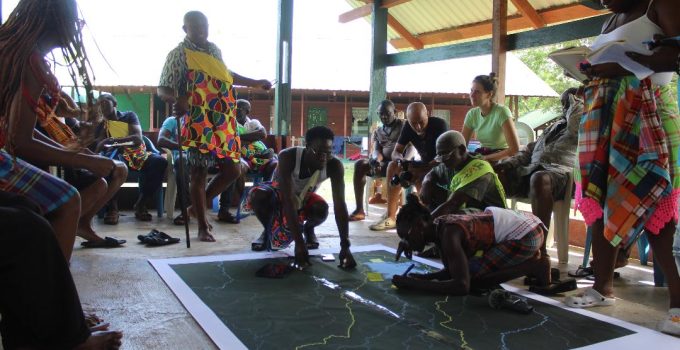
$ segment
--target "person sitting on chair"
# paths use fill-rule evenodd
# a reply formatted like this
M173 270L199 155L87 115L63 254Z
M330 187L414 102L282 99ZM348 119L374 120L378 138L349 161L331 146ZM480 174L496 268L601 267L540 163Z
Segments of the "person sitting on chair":
M145 146L138 117L134 112L130 111L122 113L117 110L117 100L112 94L100 94L98 103L105 120L99 126L96 133L97 140L95 152L121 160L132 170L138 171L143 175L139 190L140 194L134 206L135 218L141 221L151 221L152 217L146 208L149 202L161 187L167 164L167 160L161 156L148 151ZM107 224L118 224L118 213L117 194L110 201L104 221Z
M434 160L436 152L435 145L437 138L448 129L443 119L428 116L427 106L420 102L415 102L408 105L406 114L408 122L404 124L392 155L392 159L388 166L386 178L391 179L396 175L400 176L404 170L404 161L407 160L404 156L407 146L412 145L421 157L421 162L417 164L410 164L408 173L412 183L420 190L423 178L436 164ZM401 189L400 184L393 185L390 180L387 193L387 212L384 218L377 223L370 226L371 230L380 231L394 228L396 215Z
M247 206L251 208L264 227L262 235L252 243L252 250L258 251L266 249L284 249L295 240L295 254L296 264L303 266L308 264L308 249L316 249L319 245L313 229L326 220L328 213L328 204L315 192L321 183L330 177L334 207L335 218L340 238L340 268L355 268L356 263L349 249L350 243L348 236L348 214L344 196L344 168L340 160L332 156L333 133L328 127L317 126L308 130L305 135L305 147L291 147L280 152L278 166L271 181L255 186L249 193Z
M388 165L392 159L392 155L404 124L404 120L396 118L394 102L388 100L383 100L379 106L377 112L383 125L375 130L372 135L372 143L373 149L368 159L361 159L355 162L353 180L356 204L356 208L351 214L349 220L354 221L365 220L365 215L363 204L364 189L366 182L366 176L371 176L386 177ZM384 184L385 188L388 184Z
M159 147L166 148L172 151L173 161L173 171L178 175L180 171L179 154L180 146L177 142L177 134L178 130L177 125L177 118L173 115L171 115L166 118L161 127L159 133L157 143ZM183 193L186 206L190 205L190 197L189 186L185 186L183 183L185 180L189 184L189 167L185 160L184 168L184 173L182 177L178 176L175 177L177 189ZM175 225L185 225L183 214L181 213L172 220Z
M232 195L236 189L238 193L242 193L245 187L246 176L249 171L260 174L266 182L270 180L278 161L277 157L274 151L266 146L263 141L267 135L265 128L258 120L250 117L251 105L247 100L240 99L236 101L236 115L237 127L241 142L241 153L242 165L241 176L220 195L219 205L218 220L223 222L232 223L239 223L239 218L234 217L229 211Z
M397 233L400 239L396 259L398 260L403 252L410 259L413 251L422 251L427 243L434 243L439 250L444 268L438 272L423 274L411 272L408 276L394 275L391 282L398 288L453 295L466 295L473 289L487 289L516 278L529 274L547 279L549 274L549 262L540 258L540 248L547 230L540 220L532 214L496 207L487 207L483 213L460 215L451 214L434 218L425 206L415 194L409 194L406 205L402 207L397 217Z

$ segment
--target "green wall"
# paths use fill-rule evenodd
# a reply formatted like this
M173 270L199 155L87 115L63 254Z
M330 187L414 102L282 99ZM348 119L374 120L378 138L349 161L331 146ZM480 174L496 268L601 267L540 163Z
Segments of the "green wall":
M133 111L138 115L141 125L143 131L148 131L150 128L150 93L129 93L131 94L120 93L114 94L118 102L118 110L123 111Z

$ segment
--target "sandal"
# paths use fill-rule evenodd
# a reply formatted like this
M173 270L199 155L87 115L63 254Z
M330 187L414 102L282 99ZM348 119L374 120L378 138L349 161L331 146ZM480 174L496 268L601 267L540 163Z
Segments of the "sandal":
M106 237L100 241L89 241L81 242L81 246L87 248L113 248L120 247L127 242L123 240L111 237Z
M568 306L574 308L587 308L597 306L610 306L615 304L615 298L611 297L606 297L602 295L593 288L586 288L581 294L569 296L565 298L564 303Z
M146 242L145 243L149 246L161 246L165 245L174 244L180 242L180 238L176 238L172 237L165 233L161 231L156 231L150 238L146 238Z
M353 212L349 217L349 221L361 221L365 219L365 213L363 212Z
M135 218L140 221L146 221L144 222L152 221L153 217L152 216L148 211L143 211L145 212L135 212Z
M232 215L228 210L226 207L222 207L219 209L218 216L218 221L223 222L234 224L236 224L240 223L240 220Z
M568 274L571 277L586 277L594 274L594 272L592 266L585 267L579 266L576 270L572 271L569 271Z
M182 226L185 225L185 219L183 214L180 214L173 219L173 224L178 226Z
M265 244L264 240L265 238L265 234L263 231L262 234L255 240L251 242L251 250L254 251L264 251L265 249Z
M118 224L119 216L120 216L118 211L114 210L110 211L107 211L104 217L103 222L108 225L116 225Z

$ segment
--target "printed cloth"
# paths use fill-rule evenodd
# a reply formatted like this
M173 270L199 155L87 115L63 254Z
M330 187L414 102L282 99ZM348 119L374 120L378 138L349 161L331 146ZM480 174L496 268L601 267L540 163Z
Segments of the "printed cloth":
M584 113L579 130L579 144L580 184L577 188L577 207L582 213L587 224L591 226L596 219L605 218L604 235L615 246L622 244L626 246L635 241L643 228L657 235L668 221L678 219L678 201L680 190L678 155L680 144L680 120L676 103L672 98L667 87L653 87L649 79L639 80L632 76L616 79L595 79L585 89Z
M452 193L468 185L486 174L493 174L495 185L500 196L504 208L506 203L504 190L501 183L490 164L486 161L479 159L472 159L464 168L457 172L455 174L452 178L449 188Z
M78 192L75 188L59 178L53 176L0 149L0 191L3 191L23 195L35 202L40 208L43 215L47 214L58 208L70 200Z
M272 202L270 207L272 210L270 222L265 224L265 231L266 235L265 242L269 241L269 248L272 250L278 250L285 249L293 242L295 238L288 226L287 220L282 209L282 202L281 193L276 182L264 182L251 188L250 191L269 191L275 193L272 197ZM301 227L307 219L307 214L315 203L325 203L325 199L313 192L308 192L305 197L300 210L298 210L298 222ZM246 206L246 210L252 210L252 206L249 199L251 196L247 195L248 200Z
M124 147L122 155L124 160L126 161L130 169L137 170L141 170L143 167L151 152L147 152L146 145L142 142L139 146ZM121 138L129 136L129 127L128 123L122 121L106 120L106 131L108 137L117 138Z
M188 118L184 118L182 133L183 147L189 150L188 158L190 163L199 166L208 167L213 166L218 162L230 159L235 162L239 161L241 145L237 130L237 124L234 115L236 94L232 85L233 77L223 62L211 54L184 48L187 65L186 81L189 98L189 109Z

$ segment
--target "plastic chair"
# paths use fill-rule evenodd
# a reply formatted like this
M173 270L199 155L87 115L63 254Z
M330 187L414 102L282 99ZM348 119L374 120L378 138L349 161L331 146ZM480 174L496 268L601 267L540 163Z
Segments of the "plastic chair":
M567 264L569 257L569 223L570 225L569 212L571 207L571 203L573 187L573 176L570 172L565 192L564 198L558 201L554 202L553 207L552 220L546 241L549 242L553 237L557 239L558 260L560 264ZM517 201L530 202L527 198L511 198L511 208L516 210Z

